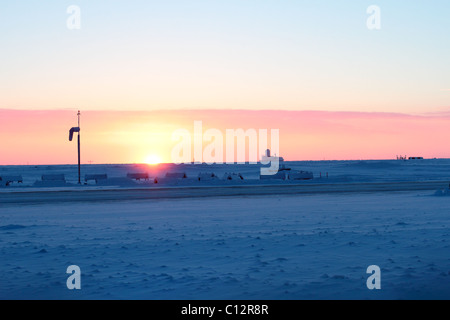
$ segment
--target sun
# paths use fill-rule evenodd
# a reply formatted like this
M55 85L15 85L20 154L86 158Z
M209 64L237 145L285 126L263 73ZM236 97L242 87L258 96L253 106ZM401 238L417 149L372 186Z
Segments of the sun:
M160 164L162 160L161 159L158 155L152 154L153 155L149 155L146 157L144 162L147 164L151 165L155 165Z

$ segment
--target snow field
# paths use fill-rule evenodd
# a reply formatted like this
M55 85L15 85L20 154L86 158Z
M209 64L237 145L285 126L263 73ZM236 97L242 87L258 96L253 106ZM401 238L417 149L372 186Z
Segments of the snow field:
M31 205L8 205L0 207L0 299L434 299L450 299L450 202L448 197L435 197L432 192L385 192L368 194L291 195L279 196L219 197L188 199L54 203ZM82 290L68 290L66 268L77 264L81 269ZM366 268L377 264L381 269L381 290L368 290Z

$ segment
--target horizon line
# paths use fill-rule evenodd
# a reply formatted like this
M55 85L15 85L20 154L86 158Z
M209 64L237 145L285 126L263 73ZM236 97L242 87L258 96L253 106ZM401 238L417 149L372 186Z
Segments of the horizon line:
M387 159L377 159L371 158L366 159L362 158L356 159L320 159L312 160L314 159L302 160L284 160L284 162L311 162L334 161L406 161L415 160L419 161L424 160L450 160L450 158L445 158L433 157L435 158L411 159L397 159L393 158ZM208 164L204 162L200 164L191 162L192 163L184 163L178 164L167 162L163 162L156 164L150 164L142 162L137 162L133 163L81 163L82 166L97 165L145 165L151 167L156 167L159 165L168 165L166 164L175 165L214 165L242 165L242 163L233 163L229 164L225 162L223 163L218 163ZM5 166L66 166L79 165L76 163L55 163L51 164L47 163L40 164L32 163L30 164L0 164L0 167ZM247 160L243 165L256 165L261 164L259 160L257 163L249 163Z

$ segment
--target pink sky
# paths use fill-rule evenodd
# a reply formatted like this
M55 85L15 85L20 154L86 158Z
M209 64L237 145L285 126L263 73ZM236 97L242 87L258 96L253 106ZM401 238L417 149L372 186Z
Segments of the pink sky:
M157 155L165 162L171 162L171 150L176 144L170 137L176 129L184 128L193 133L193 121L202 121L204 131L210 128L217 128L225 135L225 129L280 129L280 154L290 161L301 160L392 159L397 155L420 156L427 158L450 158L450 147L448 147L450 114L435 114L426 116L386 113L297 111L201 110L172 110L168 111L82 111L81 129L82 153L82 163L142 163L149 155ZM29 164L69 164L76 163L76 140L68 142L68 132L71 127L76 126L76 110L58 110L45 111L27 110L10 110L0 109L0 165Z

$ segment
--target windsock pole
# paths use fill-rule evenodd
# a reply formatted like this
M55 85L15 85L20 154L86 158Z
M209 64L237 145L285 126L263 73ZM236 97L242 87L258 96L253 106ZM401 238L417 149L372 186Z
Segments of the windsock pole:
M81 184L81 178L80 161L80 131L78 133L78 184ZM79 110L77 114L78 118L78 128L80 128L80 116L81 114Z
M80 160L80 116L81 114L79 110L77 114L78 118L78 127L72 127L69 132L69 141L72 141L73 137L73 135L76 131L78 134L78 176L78 184L81 184L81 179Z

